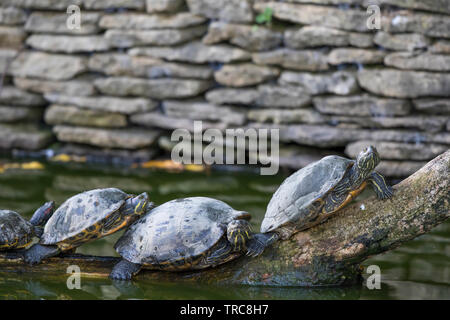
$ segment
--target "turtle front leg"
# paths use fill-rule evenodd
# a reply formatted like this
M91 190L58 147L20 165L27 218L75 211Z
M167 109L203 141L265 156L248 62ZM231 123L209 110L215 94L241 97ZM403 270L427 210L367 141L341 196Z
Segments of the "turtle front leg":
M229 241L228 241L223 238L222 239L207 255L206 258L206 265L209 266L216 266L225 262L226 262L233 252L233 248Z
M24 261L29 264L32 265L40 263L43 259L54 256L58 255L60 253L60 249L56 246L46 246L38 244L36 244L24 252L23 257Z
M244 220L234 220L228 224L226 238L225 237L215 245L213 249L207 254L205 262L207 266L215 266L227 262L233 255L233 253L242 252L246 251L247 244L252 237L251 225L248 221Z
M379 173L375 171L369 176L369 178L368 179L377 195L378 198L384 200L392 197L394 192L392 187L388 185L387 184L383 176Z
M262 254L264 250L278 240L279 238L278 234L274 232L269 232L271 233L264 233L254 234L251 240L248 242L247 247L247 255L252 257L256 257Z
M123 259L120 262L115 265L109 276L111 279L116 280L131 280L134 275L138 273L141 269L143 265L133 263L127 260Z

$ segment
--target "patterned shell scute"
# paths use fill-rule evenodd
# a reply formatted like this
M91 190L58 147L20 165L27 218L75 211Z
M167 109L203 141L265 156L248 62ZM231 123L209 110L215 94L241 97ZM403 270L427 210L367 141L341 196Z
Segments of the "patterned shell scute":
M14 242L15 239L23 237L25 235L33 232L32 225L16 212L8 210L0 210L0 244L10 243Z
M145 216L134 223L117 242L115 246L116 251L124 258L134 263L151 263L171 262L179 259L193 257L200 255L212 247L225 233L227 224L239 216L238 212L222 201L204 197L191 197L193 198L178 199L165 203L153 209Z
M274 194L268 205L264 220L261 226L261 232L270 232L289 222L297 222L308 213L311 204L317 199L322 197L342 179L347 169L355 161L337 156L328 156L297 171L286 179Z
M45 226L44 233L41 239L41 244L55 244L79 233L103 219L120 208L124 203L129 195L120 190L115 188L108 188L106 189L97 189L88 191L74 196L65 201L54 213Z

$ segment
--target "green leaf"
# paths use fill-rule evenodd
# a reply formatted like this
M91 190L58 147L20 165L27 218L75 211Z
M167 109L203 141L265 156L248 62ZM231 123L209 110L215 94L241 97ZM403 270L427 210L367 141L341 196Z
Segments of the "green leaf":
M270 8L266 8L262 13L256 16L255 21L256 23L261 24L270 24L272 21L273 10Z

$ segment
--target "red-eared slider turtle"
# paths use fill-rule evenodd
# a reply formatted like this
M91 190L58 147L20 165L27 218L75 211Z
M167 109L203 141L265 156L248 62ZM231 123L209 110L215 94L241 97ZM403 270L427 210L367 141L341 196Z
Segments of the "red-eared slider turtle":
M33 246L25 252L24 257L26 263L33 264L39 263L42 259L56 255L61 252L69 251L89 241L109 235L132 223L147 210L149 200L147 192L135 197L115 188L108 188L106 189L97 189L89 191L73 196L62 204L54 213L45 226L44 231L39 243Z
M214 199L203 197L193 197L173 200L157 207L130 226L116 244L115 249L124 258L114 268L109 276L113 279L122 280L128 280L143 267L149 269L171 271L177 271L196 270L214 266L227 262L246 252L246 243L251 237L251 229L248 221L251 217L249 213L235 210L224 202Z
M25 220L21 215L16 212L8 210L0 210L0 250L20 249L25 247L32 242L34 236L39 237L43 234L43 227L48 220L53 215L55 205L53 201L46 203L35 212L30 220L30 221Z
M274 194L268 205L264 219L261 226L261 234L255 234L253 240L249 243L249 247L253 253L259 254L263 252L264 248L281 238L286 239L295 233L306 229L318 224L343 207L359 194L370 182L379 199L386 199L392 197L393 189L387 185L383 176L374 170L381 160L376 149L371 146L362 151L357 157L356 161L337 156L328 156L301 169L287 178Z

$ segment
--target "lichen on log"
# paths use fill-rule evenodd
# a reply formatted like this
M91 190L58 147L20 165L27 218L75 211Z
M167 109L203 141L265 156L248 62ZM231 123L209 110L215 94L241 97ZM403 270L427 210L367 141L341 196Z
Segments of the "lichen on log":
M450 217L450 150L430 162L411 176L394 186L395 194L393 198L388 200L379 200L374 197L356 202L343 209L324 223L295 235L287 240L277 242L257 258L240 257L234 261L202 271L177 273L142 270L135 280L144 279L152 281L176 281L218 284L261 285L280 286L319 286L342 285L358 283L361 278L361 263L369 257L395 248L403 243L427 232ZM19 253L3 252L0 256L0 272L66 273L68 265L78 265L85 276L93 276L106 277L119 258L99 257L80 255L65 255L44 260L40 265L30 267L24 264Z

